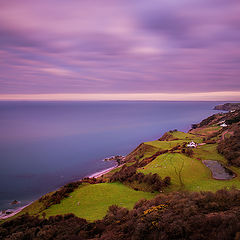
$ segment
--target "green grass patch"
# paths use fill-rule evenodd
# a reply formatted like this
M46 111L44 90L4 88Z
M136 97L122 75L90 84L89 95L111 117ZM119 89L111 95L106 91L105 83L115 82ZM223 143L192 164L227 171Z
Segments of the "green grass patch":
M141 143L140 145L129 154L125 157L125 161L128 162L135 162L136 160L140 161L145 158L151 156L157 152L158 150L159 149L155 147L144 143Z
M177 138L181 140L191 141L192 140L201 140L201 138L197 136L192 134L179 131L172 131L174 132L169 133L171 132L167 132L170 134L175 138Z
M189 142L193 140L194 142L199 143L203 141L199 138L197 138L195 139L192 138L188 140L184 139L186 140L178 140L166 141L162 141L154 140L156 141L145 142L146 145L150 145L156 147L154 148L158 148L158 150L169 150L178 145L180 145L184 143L185 142Z
M74 213L76 216L84 218L91 221L103 218L106 214L109 206L115 204L119 206L131 209L138 200L143 198L148 199L152 198L157 194L148 192L136 191L120 183L101 183L99 184L91 184L81 187L81 186L76 190L67 198L61 201L61 203L52 206L45 211L47 217L57 215L59 214Z
M208 136L220 130L221 129L223 128L219 126L211 126L209 127L204 127L191 130L191 133L195 134L199 134L203 136Z
M193 149L194 153L194 156L203 160L216 160L220 161L225 164L226 162L225 158L217 152L217 144L207 144L200 146L197 148Z
M162 177L170 176L172 184L167 191L173 191L181 189L185 190L194 191L215 191L225 187L229 188L233 186L240 188L240 182L239 175L235 178L231 180L214 180L211 176L211 172L201 161L194 158L190 158L182 154L178 153L167 153L158 157L153 161L147 165L142 169L138 169L145 174L152 173L156 173ZM179 178L179 173L181 174L181 178L184 185L183 189ZM182 171L180 171L182 166L183 166ZM206 159L211 159L210 157ZM233 172L237 173L236 171Z
M218 153L217 148L217 144L206 144L192 150L194 151L194 156L201 159L202 160L217 160L238 175L236 179L236 181L240 181L240 168L232 166L229 166L227 161L224 157L224 156ZM227 180L229 181L225 181L225 182L232 181L234 180ZM235 185L238 186L238 185L239 184Z
M182 142L186 142L185 140L181 140L165 141L160 141L156 140L156 141L145 142L145 144L150 145L162 150L167 150L172 148L178 145L184 143Z

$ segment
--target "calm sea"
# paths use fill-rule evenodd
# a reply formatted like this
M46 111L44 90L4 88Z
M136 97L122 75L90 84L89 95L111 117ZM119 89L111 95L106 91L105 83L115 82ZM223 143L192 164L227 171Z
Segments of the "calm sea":
M127 102L121 101L119 102L0 102L0 202L0 209L11 208L10 202L16 199L21 201L23 205L60 186L70 181L78 179L109 167L114 163L107 163L102 160L106 157L119 154L124 156L144 141L149 141L157 139L166 131L173 129L185 131L189 130L191 125L216 112L211 109L221 102Z

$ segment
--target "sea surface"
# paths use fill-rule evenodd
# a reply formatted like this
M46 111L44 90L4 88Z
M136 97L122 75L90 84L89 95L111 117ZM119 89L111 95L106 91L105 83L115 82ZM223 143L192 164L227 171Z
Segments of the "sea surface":
M68 182L79 179L106 168L111 167L114 163L102 161L104 158L114 155L125 155L138 146L141 142L154 140L158 138L165 132L172 129L177 129L183 131L188 131L193 123L197 123L217 111L212 110L214 106L222 102L130 102L126 101L106 102L24 102L0 102L0 210L12 208L10 204L13 200L21 201L21 206L38 198L42 195L59 187Z

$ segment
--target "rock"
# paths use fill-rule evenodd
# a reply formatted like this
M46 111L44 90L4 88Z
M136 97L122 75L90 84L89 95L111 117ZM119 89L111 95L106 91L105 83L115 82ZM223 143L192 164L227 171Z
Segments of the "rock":
M21 203L19 201L15 200L11 202L11 205L15 205Z
M13 213L13 211L9 209L5 211L5 214L8 215Z

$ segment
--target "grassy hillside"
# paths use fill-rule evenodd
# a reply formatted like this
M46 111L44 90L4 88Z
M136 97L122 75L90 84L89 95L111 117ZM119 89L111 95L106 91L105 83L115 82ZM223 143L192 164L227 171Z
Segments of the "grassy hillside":
M171 178L171 185L163 189L164 192L169 192L182 190L193 191L215 191L224 187L229 188L233 186L240 189L240 169L233 166L227 166L227 160L217 152L218 143L212 144L207 144L203 143L203 139L222 139L220 126L206 124L187 133L176 131L170 131L163 135L161 141L159 140L142 143L125 158L125 166L135 166L137 171L145 174L156 173L163 179L168 176ZM56 204L51 206L45 210L43 204L38 201L35 202L22 211L19 215L27 212L32 215L40 215L44 212L47 217L62 214L73 213L77 216L90 220L94 220L101 219L106 213L109 206L114 205L131 209L138 200L143 198L150 199L157 194L148 192L150 188L146 183L134 181L122 184L117 182L109 183L112 175L121 170L121 166L104 175L102 179L105 183L89 184L83 184L72 192L69 197L61 200L60 204ZM237 175L234 179L228 180L216 180L212 178L211 171L202 162L202 160L217 160L232 170ZM191 154L187 154L187 148L183 145L191 141L202 144L193 150ZM136 191L132 188L138 188L147 192ZM217 135L213 136L213 133L217 133ZM182 150L186 150L184 154Z
M191 158L179 153L167 153L160 156L150 163L143 168L138 170L144 174L151 173L156 173L162 177L170 176L172 184L171 186L167 191L181 190L198 191L215 191L224 187L230 187L234 186L240 189L240 180L239 175L235 178L231 180L216 180L211 177L211 172L201 161L194 158ZM217 157L211 158L211 157L207 159L215 160ZM202 151L198 149L198 153ZM235 170L236 173L236 169L231 169Z
M131 209L138 200L143 198L148 199L152 198L157 194L148 192L136 191L122 184L118 183L102 183L98 184L91 184L80 187L72 193L71 193L69 197L61 201L61 203L52 206L48 209L44 211L47 217L56 215L60 214L73 213L79 217L85 218L88 220L95 220L100 219L106 215L109 206L114 205L114 204L119 206L124 207Z
M175 140L164 141L160 141L158 140L146 142L143 144L148 145L156 148L159 150L169 150L174 147L183 143L186 142L194 141L194 142L198 143L202 142L202 138L196 135L188 133L186 133L178 131L171 131L166 133L169 137L169 135Z

